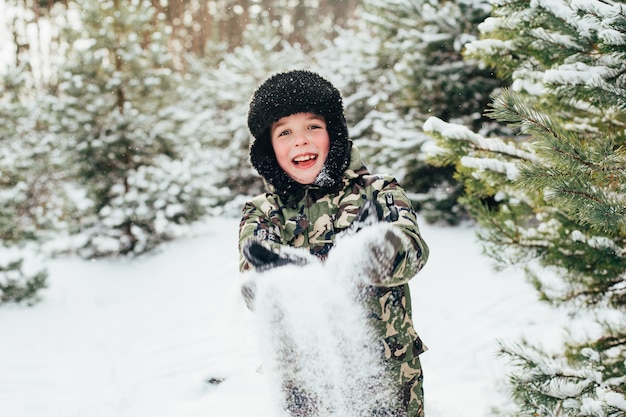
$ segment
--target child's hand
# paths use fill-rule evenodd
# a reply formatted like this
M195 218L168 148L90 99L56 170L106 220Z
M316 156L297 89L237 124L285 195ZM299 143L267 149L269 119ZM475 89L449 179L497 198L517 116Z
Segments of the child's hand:
M371 255L371 265L366 266L364 270L373 285L382 284L391 279L396 258L398 252L402 246L402 242L400 232L396 232L393 227L390 227L384 234L383 238L376 241L370 242L369 248Z
M241 286L241 293L244 299L245 303L247 307L250 311L254 311L255 300L256 294L256 284L253 280L249 280Z
M397 254L409 244L408 239L401 231L391 223L384 223L382 214L383 210L379 203L374 200L367 200L349 228L338 238L336 247L331 252L329 260L338 270L343 271L339 276L351 276L353 281L357 281L364 285L384 285L390 281L397 263ZM350 274L344 273L346 269L351 270Z
M241 293L249 310L254 311L257 290L256 279L261 279L262 274L275 268L291 265L301 267L313 263L320 263L320 260L313 255L306 249L283 246L277 248L273 248L263 242L252 240L243 245L242 253L246 259L254 269L255 273L251 273L241 287Z
M399 251L402 247L402 239L401 232L395 230L392 226L385 224L381 224L381 226L386 226L387 230L383 231L382 239L379 235L376 239L369 240L366 244L369 252L369 256L366 260L363 271L371 283L375 285L383 284L391 278L395 264L396 257Z

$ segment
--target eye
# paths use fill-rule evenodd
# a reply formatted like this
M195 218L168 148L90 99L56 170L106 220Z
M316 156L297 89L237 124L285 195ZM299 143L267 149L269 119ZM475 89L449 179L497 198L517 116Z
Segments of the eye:
M314 124L315 125L310 125L309 128L311 130L318 129L322 129L324 128L320 125Z
M292 132L289 130L283 130L279 132L278 131L277 137L285 136L290 134Z

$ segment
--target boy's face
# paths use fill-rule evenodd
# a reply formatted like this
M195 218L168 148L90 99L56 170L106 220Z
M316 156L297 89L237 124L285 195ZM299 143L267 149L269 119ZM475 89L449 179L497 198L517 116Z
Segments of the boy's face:
M328 155L330 146L330 141L324 117L311 113L297 113L280 119L270 127L271 142L279 165L289 177L301 184L309 184L313 183L321 171Z

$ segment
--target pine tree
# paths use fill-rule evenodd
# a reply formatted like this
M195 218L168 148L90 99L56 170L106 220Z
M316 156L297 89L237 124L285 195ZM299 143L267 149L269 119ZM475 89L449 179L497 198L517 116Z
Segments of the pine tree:
M179 91L180 77L168 46L168 29L163 23L164 16L156 13L150 1L84 0L69 5L68 14L81 18L79 22L62 33L62 42L67 45L65 65L60 72L58 98L50 109L55 117L50 126L60 139L67 156L68 175L74 178L77 190L84 191L84 198L77 202L77 223L71 232L75 235L74 244L85 257L143 253L175 235L177 225L187 223L201 216L204 211L202 192L193 186L180 152L187 144L180 141L178 134L185 117L177 112L176 105L185 92Z
M53 179L47 172L46 167L54 152L46 135L36 129L36 119L32 116L37 113L36 108L28 98L32 96L26 86L27 65L23 64L14 71L8 71L0 84L0 162L0 304L7 302L35 301L39 290L46 287L47 273L40 254L40 231L55 227L58 204L58 200L47 197L55 193ZM62 191L57 191L55 195L60 195Z
M512 393L521 415L602 415L617 416L626 414L626 364L626 324L623 319L626 304L626 129L626 5L614 2L594 1L538 1L500 0L491 17L482 25L483 39L467 45L467 54L493 66L501 77L511 77L512 87L495 95L489 113L492 117L517 129L519 135L512 138L484 137L464 127L433 118L424 125L446 151L437 156L438 164L455 164L458 177L465 185L464 201L482 226L480 236L487 252L503 267L508 264L522 266L544 301L570 308L573 312L586 311L596 317L601 334L567 340L561 353L549 353L529 342L502 345L501 353L516 365L511 376Z
M416 206L428 221L442 221L454 224L466 217L465 209L456 201L462 192L462 185L453 178L453 170L446 166L439 167L429 164L425 158L432 142L422 131L422 124L429 116L434 115L447 121L461 123L486 132L495 127L481 113L488 102L490 93L502 84L489 69L482 67L476 60L465 60L462 55L463 45L477 37L477 24L489 15L491 7L487 1L447 0L396 0L392 1L366 0L366 17L380 42L378 50L379 68L384 70L385 83L380 87L387 93L385 99L374 104L375 111L381 115L377 123L372 125L368 134L378 141L374 158L375 164L389 169L401 178L404 186L414 197Z

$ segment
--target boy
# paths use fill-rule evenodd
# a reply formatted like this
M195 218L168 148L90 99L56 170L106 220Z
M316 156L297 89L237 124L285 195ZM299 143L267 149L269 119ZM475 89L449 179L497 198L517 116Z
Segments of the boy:
M284 245L308 249L312 254L325 259L339 234L348 228L365 202L374 199L383 207L384 220L393 224L398 237L392 239L397 252L392 270L386 271L383 265L371 270L366 301L391 378L398 383L397 399L403 410L398 410L398 416L423 416L422 371L419 356L425 349L412 324L410 294L407 282L423 267L428 257L428 248L420 234L415 214L407 197L394 178L384 175L370 175L361 160L358 151L349 139L341 95L331 83L317 74L300 69L273 75L260 85L251 98L247 124L254 139L250 149L251 163L265 181L269 192L256 197L244 205L239 233L239 253L250 239L260 240L277 249ZM291 392L285 392L286 408L292 410L299 407ZM243 272L254 268L241 254L239 269ZM376 247L363 248L370 251L375 259Z

